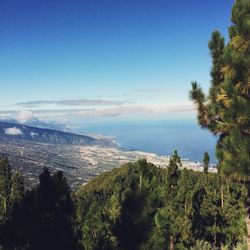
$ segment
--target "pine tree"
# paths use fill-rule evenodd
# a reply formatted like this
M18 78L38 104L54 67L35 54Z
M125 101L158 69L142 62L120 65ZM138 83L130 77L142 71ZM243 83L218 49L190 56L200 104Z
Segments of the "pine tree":
M0 223L1 221L3 222L7 219L9 211L10 202L11 186L11 169L7 158L6 157L2 157L1 159L0 157Z
M164 248L168 248L167 247L169 241L169 250L173 250L175 246L176 237L180 230L180 228L178 224L179 220L178 220L180 213L179 209L179 205L176 201L176 198L178 190L178 184L179 178L181 174L179 169L182 165L181 160L176 149L170 158L169 165L166 172L166 186L165 205L163 208L159 209L155 216L155 222L158 228L161 228L163 234L165 239L164 242Z
M74 245L73 214L73 209L74 209L70 194L70 188L68 184L67 185L67 180L64 176L62 171L58 171L51 175L50 171L45 168L43 172L39 177L40 182L36 190L36 198L34 202L34 212L32 215L37 221L39 225L36 226L36 236L34 233L32 239L30 243L34 249L74 249ZM31 223L35 223L32 220Z
M196 82L192 82L192 89L189 95L196 105L198 113L198 121L201 126L208 129L213 133L219 136L217 147L217 156L221 170L226 175L236 179L246 181L250 180L250 86L250 0L236 0L232 10L232 25L229 29L230 41L224 46L224 40L218 31L213 32L209 45L213 65L211 71L211 85L209 95L206 97L201 88Z
M21 173L17 172L13 174L11 178L11 191L10 200L12 205L21 201L23 197L24 193L24 179Z
M173 154L170 158L169 167L168 165L167 172L167 182L169 186L169 192L174 195L174 190L176 189L178 180L180 175L180 170L178 169L182 166L181 161L181 159L178 154L177 150L175 150Z
M204 166L204 173L207 174L208 172L208 170L210 159L208 152L206 152L205 151L203 160Z

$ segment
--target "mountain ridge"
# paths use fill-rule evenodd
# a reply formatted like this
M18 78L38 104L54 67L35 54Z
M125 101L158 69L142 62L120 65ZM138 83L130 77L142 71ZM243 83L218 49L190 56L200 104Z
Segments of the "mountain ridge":
M12 122L0 121L0 140L22 140L39 142L46 143L55 144L78 145L85 145L83 146L89 145L115 147L117 147L117 143L113 139L106 137L99 137L99 138L87 135L78 134L73 132L68 132L55 129L47 128L41 128L33 126Z

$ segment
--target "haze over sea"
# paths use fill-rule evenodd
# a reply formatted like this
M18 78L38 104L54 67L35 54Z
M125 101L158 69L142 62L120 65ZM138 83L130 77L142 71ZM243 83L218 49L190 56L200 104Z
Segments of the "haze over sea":
M183 120L180 119L176 120L162 120L154 121L150 120L136 121L114 121L90 124L78 127L77 130L82 133L95 133L115 137L122 148L132 150L139 150L147 152L152 152L161 155L171 155L174 149L177 149L181 157L196 161L202 161L204 152L209 152L212 163L216 163L215 150L215 146L217 138L207 131L202 129L197 125L195 120Z

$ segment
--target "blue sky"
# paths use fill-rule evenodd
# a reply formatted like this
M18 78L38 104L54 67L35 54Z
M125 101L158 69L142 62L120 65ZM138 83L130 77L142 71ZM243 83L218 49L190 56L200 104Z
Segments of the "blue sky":
M33 117L63 121L82 119L108 119L112 117L116 119L139 119L143 117L153 118L178 116L194 117L193 107L188 100L188 92L191 80L198 80L207 91L209 84L209 76L210 60L207 45L211 32L216 29L220 30L223 35L227 37L227 28L230 24L230 16L233 0L188 1L184 0L60 0L45 0L41 1L27 0L12 0L8 1L0 0L0 82L1 86L0 99L0 117L18 117L23 120Z

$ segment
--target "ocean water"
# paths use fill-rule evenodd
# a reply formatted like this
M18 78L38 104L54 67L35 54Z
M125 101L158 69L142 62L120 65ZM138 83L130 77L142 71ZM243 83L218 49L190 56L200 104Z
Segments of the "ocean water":
M217 139L216 137L206 130L202 129L197 125L195 120L182 120L148 121L111 121L103 123L101 122L85 125L76 129L82 133L92 133L115 137L122 148L130 150L138 150L155 153L159 155L170 155L176 148L181 157L194 161L202 161L203 157L205 151L209 152L211 163L216 163L215 151L215 147Z

